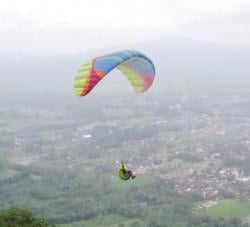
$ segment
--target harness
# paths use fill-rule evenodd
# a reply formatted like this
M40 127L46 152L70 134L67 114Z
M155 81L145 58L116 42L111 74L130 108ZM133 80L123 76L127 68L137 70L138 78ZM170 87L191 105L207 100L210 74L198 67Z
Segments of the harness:
M121 180L129 180L130 179L130 175L127 170L123 169L120 169L118 175Z

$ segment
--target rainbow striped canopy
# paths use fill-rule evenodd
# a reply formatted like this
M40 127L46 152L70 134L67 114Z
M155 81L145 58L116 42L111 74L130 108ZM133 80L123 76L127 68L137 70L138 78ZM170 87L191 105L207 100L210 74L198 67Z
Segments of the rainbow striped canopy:
M141 53L137 51L131 50L125 50L127 51L122 51L95 58L92 60L88 61L82 65L77 73L74 83L74 91L77 96L84 96L88 94L96 85L102 78L115 68L117 68L125 75L132 85L136 92L143 92L147 90L152 85L155 75L155 68L151 60Z

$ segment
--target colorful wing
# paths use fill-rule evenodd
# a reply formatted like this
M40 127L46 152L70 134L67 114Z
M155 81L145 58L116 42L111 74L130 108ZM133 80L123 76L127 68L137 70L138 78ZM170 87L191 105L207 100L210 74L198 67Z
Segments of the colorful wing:
M74 91L77 96L84 96L88 94L96 85L102 78L115 68L118 68L127 78L131 83L136 92L143 92L147 90L152 85L155 75L155 68L151 60L144 55L139 52L135 51L122 51L100 57L95 58L89 61L82 65L77 73L74 84Z

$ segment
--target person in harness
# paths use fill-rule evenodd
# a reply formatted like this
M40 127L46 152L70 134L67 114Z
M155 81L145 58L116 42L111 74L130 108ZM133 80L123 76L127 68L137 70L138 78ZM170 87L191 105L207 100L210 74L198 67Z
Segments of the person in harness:
M119 170L119 174L118 175L121 180L129 180L131 177L131 179L135 179L136 176L135 176L131 170L127 170L127 164L123 161L121 161Z

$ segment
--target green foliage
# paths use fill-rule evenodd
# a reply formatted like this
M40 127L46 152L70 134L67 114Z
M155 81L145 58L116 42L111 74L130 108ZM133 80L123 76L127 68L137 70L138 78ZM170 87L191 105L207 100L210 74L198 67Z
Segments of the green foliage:
M46 223L46 221L40 218L36 217L28 210L20 208L13 207L8 210L2 211L0 213L0 226L5 227L52 227L52 226Z

